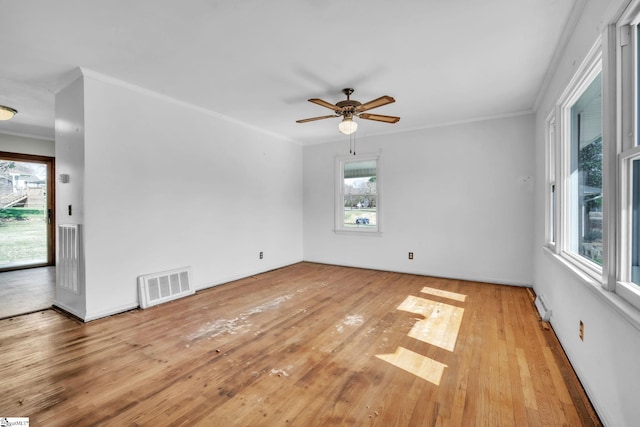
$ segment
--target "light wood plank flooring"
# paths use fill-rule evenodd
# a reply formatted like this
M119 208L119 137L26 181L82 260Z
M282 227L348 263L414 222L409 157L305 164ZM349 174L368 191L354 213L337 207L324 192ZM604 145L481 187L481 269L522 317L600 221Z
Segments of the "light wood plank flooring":
M338 425L412 426L588 426L600 424L564 356L553 333L538 320L527 291L521 288L307 263L302 263L199 292L193 296L145 310L136 310L84 324L51 310L0 321L0 416L28 416L32 426L137 425L144 426L315 426Z
M25 269L6 272L0 272L0 319L44 309L51 308L54 302L55 294L55 267L39 267L35 268Z

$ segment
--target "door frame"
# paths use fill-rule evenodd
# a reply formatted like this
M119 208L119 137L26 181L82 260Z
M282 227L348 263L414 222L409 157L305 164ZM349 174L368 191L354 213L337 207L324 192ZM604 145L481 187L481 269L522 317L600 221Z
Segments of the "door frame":
M0 268L0 272L55 265L56 255L55 250L56 244L55 225L56 227L55 211L55 157L18 153L0 151L0 158L6 160L22 162L43 163L47 165L47 194L46 203L47 207L45 209L49 209L48 216L49 220L47 228L47 261L44 263L31 264L22 266Z

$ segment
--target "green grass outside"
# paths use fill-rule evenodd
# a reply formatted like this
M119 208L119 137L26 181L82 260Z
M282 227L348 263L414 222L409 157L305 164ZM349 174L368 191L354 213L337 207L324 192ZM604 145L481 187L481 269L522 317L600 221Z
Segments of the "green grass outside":
M377 214L376 209L359 209L355 208L353 209L346 207L344 210L344 225L348 227L364 227L371 228L376 226ZM359 217L369 218L369 225L356 224L356 219Z
M44 211L36 209L9 208L11 209L0 209L0 268L15 264L40 263L47 261L47 225L44 215Z

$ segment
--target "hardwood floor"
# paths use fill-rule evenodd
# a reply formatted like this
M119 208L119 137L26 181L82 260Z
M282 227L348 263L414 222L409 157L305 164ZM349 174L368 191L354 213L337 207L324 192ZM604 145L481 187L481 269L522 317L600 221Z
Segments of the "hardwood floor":
M51 308L54 302L55 294L55 267L39 267L27 269L4 272L0 272L0 319L44 309Z
M51 310L0 321L0 377L3 385L0 397L0 416L30 417L30 426L109 425L295 426L338 425L418 426L561 426L600 425L553 333L539 321L526 289L504 286L307 263L301 263L200 292L193 296L144 310L137 310L84 324Z

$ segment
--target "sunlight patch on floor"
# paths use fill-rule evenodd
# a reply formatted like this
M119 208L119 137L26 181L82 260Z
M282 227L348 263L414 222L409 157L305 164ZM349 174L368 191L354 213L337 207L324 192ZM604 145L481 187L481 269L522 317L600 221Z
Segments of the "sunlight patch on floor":
M439 386L446 365L402 347L398 347L393 354L388 354L376 355L376 357L410 373L434 384Z
M458 301L463 302L466 300L466 295L448 291L443 290L429 287L424 287L420 292L430 294L432 295L447 298Z
M463 308L454 305L410 295L396 308L400 310L424 317L417 321L407 335L412 338L444 349L453 352L456 344L464 312ZM439 386L444 370L447 365L402 347L398 347L393 354L376 355L376 357ZM467 295L432 288L424 287L421 292L458 301L465 301Z
M454 350L458 335L464 311L464 308L409 295L398 307L399 310L406 311L415 314L422 315L426 319L418 320L409 333L408 336L450 351Z

